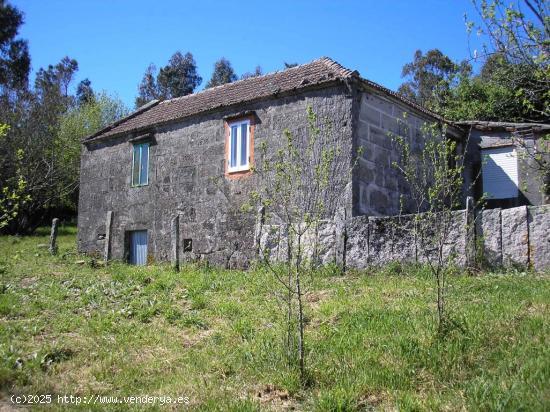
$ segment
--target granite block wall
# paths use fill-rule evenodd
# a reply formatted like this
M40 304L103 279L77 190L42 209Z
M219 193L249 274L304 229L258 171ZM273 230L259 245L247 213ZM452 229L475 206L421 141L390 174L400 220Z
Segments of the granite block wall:
M387 217L375 217L359 216L348 219L344 224L345 228L343 232L339 230L337 222L323 221L320 226L317 249L322 252L317 254L316 262L322 264L336 263L343 262L346 267L361 269L371 266L380 266L393 261L408 262L421 262L427 260L426 249L421 247L420 240L415 237L413 226L415 224L413 215ZM460 265L466 265L466 247L468 243L466 226L466 211L457 211L452 213L449 235L443 249L445 259L452 256L455 262ZM285 260L287 253L287 243L285 233L278 225L269 225L262 228L262 235L259 245L262 257L266 257L272 260ZM315 242L312 233L308 233L302 240L306 242ZM308 246L306 250L306 259L314 256L311 251L314 247ZM337 245L342 235L346 246L341 250Z
M475 231L469 229L469 222L473 222L473 212L462 210L453 212L449 234L444 245L443 254L445 258L452 257L454 262L462 266L469 264L468 248L473 245L477 250L475 254L481 259L481 263L496 267L532 268L537 271L550 270L550 206L519 207L508 209L489 209L478 212L475 222ZM318 262L323 264L343 262L346 267L359 269L387 264L393 261L406 262L426 262L426 251L412 229L415 223L413 215L389 217L375 217L359 216L348 219L344 224L345 230L340 230L337 222L323 221L322 250L327 251ZM260 248L272 260L284 260L286 256L286 239L284 233L278 226L271 225L263 231ZM343 249L337 247L342 238L345 244Z
M516 267L522 268L529 266L538 271L550 270L550 205L540 206L523 206L507 209L489 209L481 212L476 222L477 244L481 257L485 262L493 266Z
M277 148L285 129L295 132L301 132L307 123L307 107L311 106L319 118L328 119L351 152L352 132L351 125L352 99L346 86L329 87L227 108L148 130L152 136L150 151L149 185L140 187L131 187L132 134L86 145L82 148L78 232L79 251L102 254L105 248L106 219L108 211L112 212L110 243L110 255L112 259L125 260L128 253L128 231L146 229L148 233L148 252L150 261L171 261L171 222L175 215L179 217L179 261L203 259L215 265L229 267L244 267L255 257L254 238L255 214L242 211L242 206L250 200L250 191L261 185L256 174L236 179L227 178L224 174L225 152L224 118L244 112L254 112L254 144L258 153L260 144L265 141L269 147ZM183 247L183 243L191 247L190 251ZM347 207L351 210L351 200Z
M385 216L397 215L400 211L400 196L408 193L407 186L391 163L399 160L395 145L392 141L392 135L401 136L409 142L413 148L422 148L421 129L423 125L435 121L427 115L415 113L403 103L399 103L374 92L361 92L358 98L355 136L357 147L362 147L363 151L354 174L354 215ZM410 205L406 204L406 208L410 209Z

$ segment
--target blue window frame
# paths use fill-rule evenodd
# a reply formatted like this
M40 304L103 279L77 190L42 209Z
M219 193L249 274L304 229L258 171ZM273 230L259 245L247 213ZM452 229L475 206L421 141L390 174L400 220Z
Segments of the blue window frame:
M149 153L149 143L141 143L139 144L134 144L133 147L132 175L132 186L143 186L148 184Z
M236 172L250 169L250 120L241 120L229 123L229 142L228 165L228 172Z

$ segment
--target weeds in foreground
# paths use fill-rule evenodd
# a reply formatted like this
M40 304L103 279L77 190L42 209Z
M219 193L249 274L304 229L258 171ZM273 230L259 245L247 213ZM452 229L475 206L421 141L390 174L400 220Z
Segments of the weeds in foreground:
M96 394L108 396L147 395L189 396L193 410L246 410L295 408L305 410L460 410L546 410L550 408L550 316L550 276L520 272L490 273L474 277L459 273L452 276L449 304L454 321L439 337L435 321L434 285L429 270L421 266L392 265L344 275L327 269L317 272L304 299L308 302L304 317L311 384L304 388L282 352L286 333L273 309L276 300L265 278L267 272L261 266L249 272L186 267L176 274L168 266L132 267L119 263L93 268L74 252L74 229L61 229L58 256L53 258L41 246L48 237L0 238L0 382L3 397L10 394ZM119 410L132 409L132 405L119 405Z

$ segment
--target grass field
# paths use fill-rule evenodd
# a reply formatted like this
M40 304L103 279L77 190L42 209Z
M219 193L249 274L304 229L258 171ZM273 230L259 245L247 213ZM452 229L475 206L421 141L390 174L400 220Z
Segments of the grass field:
M187 266L178 274L165 266L133 267L119 263L95 268L75 252L75 228L61 228L59 256L50 258L46 248L47 232L26 238L0 237L0 407L10 408L10 395L53 394L53 409L67 409L56 403L57 395L92 396L187 396L190 402L183 409L233 411L295 408L299 410L340 411L369 410L515 410L536 411L550 410L550 276L527 273L490 273L475 277L460 274L450 279L449 310L459 326L442 338L437 336L435 318L435 289L430 276L420 268L394 266L339 276L328 270L317 273L307 296L307 365L312 381L306 389L300 386L296 371L288 368L282 351L284 327L268 274L260 269L244 272ZM105 410L107 405L79 405L82 410ZM182 410L182 406L156 404L153 409ZM136 405L121 404L107 409L125 410L136 409Z

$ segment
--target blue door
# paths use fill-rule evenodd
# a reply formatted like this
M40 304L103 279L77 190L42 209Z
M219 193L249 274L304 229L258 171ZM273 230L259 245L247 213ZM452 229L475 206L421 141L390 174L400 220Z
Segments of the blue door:
M130 264L137 265L145 265L147 262L147 230L142 230L138 231L134 231L130 232Z

